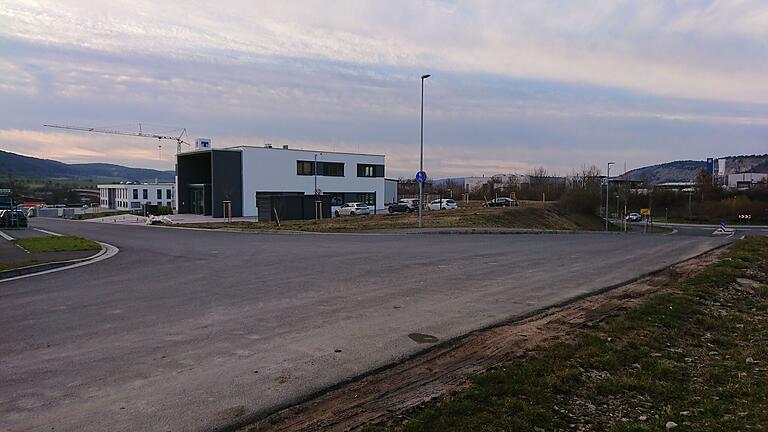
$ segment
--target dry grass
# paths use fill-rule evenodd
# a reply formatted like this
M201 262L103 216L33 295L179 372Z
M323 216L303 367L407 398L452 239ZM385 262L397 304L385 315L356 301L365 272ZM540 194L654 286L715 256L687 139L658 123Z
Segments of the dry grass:
M566 214L553 203L525 202L519 207L507 208L482 208L478 202L473 202L468 205L456 210L426 211L424 216L425 226L431 228L502 228L548 230L602 230L604 226L601 218L592 215ZM322 220L296 221L285 221L280 224L241 221L229 223L223 222L191 224L185 224L184 227L215 229L274 230L321 232L347 232L415 228L418 220L416 212L408 214L381 214L365 216L335 218Z

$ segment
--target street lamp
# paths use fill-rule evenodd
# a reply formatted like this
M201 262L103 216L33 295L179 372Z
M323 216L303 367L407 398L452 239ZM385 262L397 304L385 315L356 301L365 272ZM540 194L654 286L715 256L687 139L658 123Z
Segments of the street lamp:
M316 219L319 219L318 203L319 199L319 193L317 181L317 163L318 155L322 155L322 153L315 153L314 156L313 175L314 173L314 187L315 201L315 205Z
M606 195L605 218L605 231L608 232L608 229L609 199L610 169L611 165L615 164L615 162L608 162L607 166L606 189Z
M426 74L421 76L421 119L420 142L420 168L419 170L421 173L424 169L423 162L423 134L424 112L424 81L432 75ZM418 227L423 229L423 206L424 202L423 189L423 184L425 179L419 182L419 208Z

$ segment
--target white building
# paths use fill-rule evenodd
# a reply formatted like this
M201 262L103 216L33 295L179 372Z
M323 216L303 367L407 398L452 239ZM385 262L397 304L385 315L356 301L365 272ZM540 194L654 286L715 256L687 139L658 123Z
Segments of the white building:
M753 187L756 183L763 181L768 181L768 174L764 173L740 173L736 174L731 174L727 175L727 187L733 189L749 189Z
M100 207L107 209L120 210L129 210L140 209L143 204L175 207L175 185L172 183L145 183L130 182L119 184L106 184L98 185L100 200Z
M354 201L364 202L376 209L384 209L386 203L396 200L396 181L385 179L385 156L381 155L289 149L286 145L279 149L268 145L263 147L241 146L219 149L207 149L184 153L177 155L177 207L179 213L205 214L223 218L226 205L230 205L232 216L258 216L260 220L270 220L275 213L281 219L311 218L316 214L330 215L331 207Z

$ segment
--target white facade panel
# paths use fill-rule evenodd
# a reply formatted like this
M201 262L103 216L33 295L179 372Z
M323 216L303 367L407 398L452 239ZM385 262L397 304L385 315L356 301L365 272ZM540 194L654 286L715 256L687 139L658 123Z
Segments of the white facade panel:
M374 155L300 150L279 148L243 147L232 148L242 150L243 212L243 216L257 216L256 194L272 192L298 192L306 194L315 194L315 179L318 189L323 193L376 193L376 209L385 209L385 179L381 177L358 177L358 164L384 165L385 156L381 155ZM297 174L297 161L314 162L317 155L317 162L332 162L344 164L344 176L303 175Z
M139 209L144 204L175 207L175 185L172 183L159 183L155 184L110 184L98 185L100 196L100 208L118 210L132 210Z

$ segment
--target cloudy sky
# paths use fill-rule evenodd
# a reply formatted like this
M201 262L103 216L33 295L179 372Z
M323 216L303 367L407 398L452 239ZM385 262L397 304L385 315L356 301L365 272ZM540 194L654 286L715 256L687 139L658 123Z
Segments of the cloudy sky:
M270 143L300 148L385 153L388 176L411 176L418 166L420 75L433 74L426 83L425 140L427 172L433 177L525 172L540 165L563 175L582 165L614 160L631 168L670 160L768 152L768 3L764 0L696 1L655 0L469 1L169 1L41 1L7 0L0 2L0 149L70 162L108 162L172 170L175 143L168 141L159 155L156 141L43 128L44 123L136 130L138 122L154 133L185 127L191 137L211 137L215 146Z

